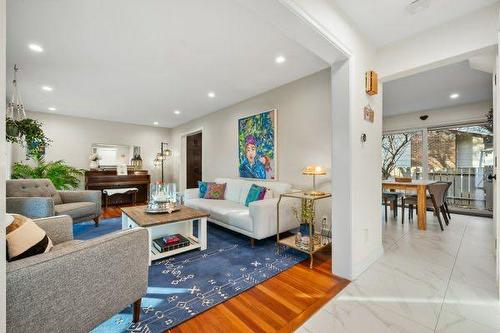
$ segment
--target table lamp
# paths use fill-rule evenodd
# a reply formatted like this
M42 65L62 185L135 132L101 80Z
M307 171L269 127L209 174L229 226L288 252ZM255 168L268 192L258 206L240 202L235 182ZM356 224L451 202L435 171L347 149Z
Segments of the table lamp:
M312 175L313 177L313 190L311 191L306 192L307 195L316 196L320 196L325 194L324 192L316 191L316 176L325 175L326 175L326 171L323 167L315 165L310 165L312 166L307 166L302 172L303 175Z

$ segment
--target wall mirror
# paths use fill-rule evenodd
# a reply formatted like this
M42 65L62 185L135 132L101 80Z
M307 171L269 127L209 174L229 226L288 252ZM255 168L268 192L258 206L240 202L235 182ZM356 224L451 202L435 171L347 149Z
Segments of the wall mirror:
M92 144L91 151L99 156L99 167L115 167L118 165L129 165L132 155L132 147L128 145L99 144Z

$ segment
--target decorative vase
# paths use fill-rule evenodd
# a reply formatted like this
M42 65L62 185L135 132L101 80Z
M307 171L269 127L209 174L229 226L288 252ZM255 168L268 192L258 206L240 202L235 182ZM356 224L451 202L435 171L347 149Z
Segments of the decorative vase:
M131 160L131 164L134 168L136 170L140 170L142 167L143 162L141 157L140 154L140 147L138 146L134 146L133 151L133 157Z
M90 164L89 165L90 169L98 169L99 166L98 161L90 161Z

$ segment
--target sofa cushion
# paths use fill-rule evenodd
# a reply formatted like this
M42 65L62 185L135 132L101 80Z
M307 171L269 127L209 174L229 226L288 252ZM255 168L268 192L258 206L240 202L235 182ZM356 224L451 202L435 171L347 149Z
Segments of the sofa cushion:
M54 245L54 247L50 250L52 251L56 251L77 245L84 242L85 241L79 240L71 240L69 241L64 242Z
M226 195L226 199L244 204L245 204L248 193L252 184L265 187L272 190L266 198L274 197L278 197L282 193L288 192L292 189L292 185L284 182L270 181L249 180L241 179L221 178L217 178L214 180L218 183L227 183Z
M249 214L249 209L245 206L239 203L234 202L227 200L205 200L209 201L210 209L210 217L218 221L223 222L232 226L237 227L250 232L253 230L253 224Z
M205 199L209 199L224 200L224 197L226 185L225 183L221 184L213 183L209 183L208 186L207 192L206 192L204 197Z
M6 180L6 197L48 197L52 198L55 204L63 204L61 197L52 182L48 179L15 179L11 180Z
M92 202L76 202L74 203L69 203L65 204L55 205L55 211L56 215L68 215L75 219L82 217L94 215L96 212L96 203Z
M245 181L241 184L241 189L239 199L239 203L244 204L245 204L248 194L252 185L252 183Z
M6 240L7 246L7 255L8 261L12 261L25 258L50 251L53 246L51 239L47 235L45 231L41 228L31 219L21 215L15 214L8 214L7 217Z
M194 199L190 199L185 202L185 205L192 208L205 211L209 213L210 213L210 208L212 205L212 201L220 201L218 200L212 200L200 198L196 198Z
M222 183L226 183L225 200L229 200L235 202L239 202L241 190L241 181L236 179L216 179L217 182Z

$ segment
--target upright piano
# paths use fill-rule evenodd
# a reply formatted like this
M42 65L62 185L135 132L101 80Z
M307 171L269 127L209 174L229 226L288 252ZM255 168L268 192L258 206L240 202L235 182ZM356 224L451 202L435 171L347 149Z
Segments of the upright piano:
M115 169L110 170L91 170L85 172L85 189L90 190L97 190L101 191L105 189L110 189L129 188L134 187L138 189L137 198L136 196L137 203L146 203L148 200L148 195L150 183L150 176L147 170L133 170L129 169L127 175L118 175ZM109 205L131 204L131 198L127 195L114 195L110 197Z

